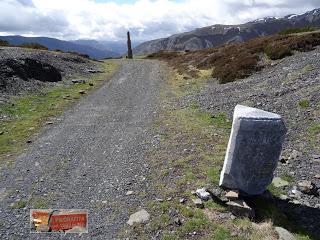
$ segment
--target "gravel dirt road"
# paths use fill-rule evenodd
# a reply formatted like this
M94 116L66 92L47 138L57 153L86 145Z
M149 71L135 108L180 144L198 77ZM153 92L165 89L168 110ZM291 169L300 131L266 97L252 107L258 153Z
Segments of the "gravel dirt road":
M9 164L1 168L0 195L0 239L62 239L79 239L78 235L69 234L65 237L49 234L29 234L29 208L72 208L89 210L89 234L83 234L80 239L115 239L119 230L125 225L130 213L139 209L148 194L148 165L146 159L146 152L151 142L151 133L153 119L157 114L157 102L160 86L165 75L161 64L157 62L137 60L138 61L123 61L119 70L110 81L92 94L84 98L75 106L60 117L60 121L48 126L13 163ZM127 191L133 191L133 195L126 196Z

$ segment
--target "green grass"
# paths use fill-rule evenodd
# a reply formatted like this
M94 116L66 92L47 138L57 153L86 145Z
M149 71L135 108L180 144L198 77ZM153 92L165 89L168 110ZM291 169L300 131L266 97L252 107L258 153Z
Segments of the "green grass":
M298 105L302 108L307 108L311 105L310 104L309 100L303 99L299 101Z
M104 62L102 66L105 73L96 75L87 81L87 83L67 85L61 85L45 89L39 93L27 95L20 97L16 97L12 98L10 104L2 105L0 107L0 116L8 116L11 120L4 121L0 121L0 132L3 132L0 136L0 164L5 161L10 159L10 155L18 153L26 145L26 141L32 137L50 118L60 115L64 110L64 109L82 97L78 90L85 90L88 92L94 89L100 85L115 71L116 67L115 63L111 62ZM88 85L92 82L93 86Z
M15 202L11 207L13 209L19 209L23 208L27 206L27 201L22 199L20 200Z

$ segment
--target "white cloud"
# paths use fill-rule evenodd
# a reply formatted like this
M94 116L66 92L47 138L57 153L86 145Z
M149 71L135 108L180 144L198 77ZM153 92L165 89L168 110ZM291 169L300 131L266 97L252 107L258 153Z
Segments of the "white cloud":
M131 30L133 39L142 40L165 37L175 33L186 31L196 28L215 24L219 23L224 24L232 24L241 23L263 17L268 16L281 16L292 13L301 13L314 8L320 7L320 2L316 0L223 0L190 0L180 1L158 0L154 1L150 0L139 0L132 4L118 4L110 2L104 3L97 3L91 0L1 0L0 5L0 32L4 32L12 34L21 34L49 36L67 39L76 39L81 38L111 40L124 39L127 29Z

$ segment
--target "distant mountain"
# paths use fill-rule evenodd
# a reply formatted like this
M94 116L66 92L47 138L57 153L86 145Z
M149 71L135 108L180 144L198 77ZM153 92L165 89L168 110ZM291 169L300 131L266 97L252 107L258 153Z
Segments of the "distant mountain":
M288 28L311 27L320 27L320 9L315 9L304 14L298 15L290 15L282 18L270 17L265 18L239 25L219 25L219 24L193 30L194 31L174 35L167 38L159 39L146 42L141 44L134 49L134 54L146 54L160 51L161 50L196 50L218 46L226 43L241 42L261 36L271 35Z
M51 50L55 50L58 49L63 51L66 52L70 51L71 52L77 52L82 54L86 54L95 59L100 59L116 57L120 56L120 53L105 49L99 49L98 47L94 47L94 45L90 46L88 46L74 42L64 41L53 38L41 37L33 37L13 36L0 36L0 39L7 41L11 44L15 45L19 45L25 43L38 43L45 46Z
M115 52L121 55L125 54L127 51L127 45L126 41L106 41L88 40L76 40L72 42L79 44L89 46L102 50L106 50ZM142 43L143 42L138 42L132 41L132 46L135 47Z

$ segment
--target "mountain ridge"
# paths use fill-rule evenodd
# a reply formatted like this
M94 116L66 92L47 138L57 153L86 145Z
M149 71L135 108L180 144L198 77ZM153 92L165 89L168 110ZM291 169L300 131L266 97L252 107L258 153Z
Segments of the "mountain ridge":
M262 18L242 24L236 25L227 25L217 24L192 30L184 33L176 34L166 38L157 39L145 42L134 48L134 53L140 55L152 53L164 50L182 51L185 50L197 50L214 47L228 43L243 42L257 37L271 35L288 28L311 27L320 27L320 8L299 15L295 14L291 14L283 17L268 17Z
M0 36L0 39L7 41L11 44L15 45L19 45L25 43L38 43L45 46L50 50L60 50L66 52L75 52L88 55L92 58L97 59L111 58L120 56L120 53L114 52L110 50L106 49L100 49L95 47L77 43L76 42L60 40L55 38L45 37L26 37L18 35L11 36Z

